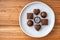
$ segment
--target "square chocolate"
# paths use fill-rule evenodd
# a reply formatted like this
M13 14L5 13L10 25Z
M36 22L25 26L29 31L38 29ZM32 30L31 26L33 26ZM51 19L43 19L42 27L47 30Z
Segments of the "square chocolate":
M48 19L42 19L42 25L48 25Z
M33 19L33 13L27 13L27 19Z

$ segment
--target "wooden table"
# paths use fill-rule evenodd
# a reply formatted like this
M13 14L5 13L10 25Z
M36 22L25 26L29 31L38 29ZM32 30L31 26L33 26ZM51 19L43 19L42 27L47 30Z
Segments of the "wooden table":
M54 10L56 18L56 20L54 28L51 33L47 36L42 38L37 38L39 39L35 38L32 38L23 33L19 26L19 14L24 6L29 3L34 1L38 1L40 0L0 0L0 40L60 40L60 0L41 0L39 1L43 2L47 4Z

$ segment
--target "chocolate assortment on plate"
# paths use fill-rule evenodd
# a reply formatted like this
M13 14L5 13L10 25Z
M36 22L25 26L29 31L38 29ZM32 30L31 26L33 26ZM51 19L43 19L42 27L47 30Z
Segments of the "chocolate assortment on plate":
M48 25L48 19L46 18L47 16L47 12L43 11L42 13L40 9L35 9L34 8L33 13L27 13L27 21L28 19L27 24L30 28L31 27L33 26L37 32L38 31L39 31L43 25ZM34 15L35 15L35 16L34 17ZM38 15L39 15L39 16L38 17ZM32 22L32 20L33 20L33 21Z

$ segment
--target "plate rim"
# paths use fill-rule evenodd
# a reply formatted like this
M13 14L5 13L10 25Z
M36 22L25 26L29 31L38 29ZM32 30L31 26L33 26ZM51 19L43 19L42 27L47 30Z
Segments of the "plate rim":
M20 28L23 32L25 34L31 37L36 38L41 38L46 36L50 33L55 25L55 14L52 8L47 4L43 2L39 1L35 1L31 2L25 5L21 11L19 15L19 24ZM42 3L46 5L53 11L54 15L54 23L52 29L50 31L50 32L49 31L46 35L39 37L33 36L25 32L21 26L21 16L24 9L28 6L34 3Z

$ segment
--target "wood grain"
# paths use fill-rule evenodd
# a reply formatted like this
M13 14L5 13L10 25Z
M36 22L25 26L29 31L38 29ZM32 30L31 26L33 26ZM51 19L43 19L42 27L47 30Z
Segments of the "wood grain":
M60 40L60 0L0 0L0 40ZM37 38L39 39L35 38L32 38L23 33L19 26L19 14L24 6L29 3L34 1L39 1L43 2L47 4L54 10L56 18L56 20L54 28L50 34L45 37L41 38Z

